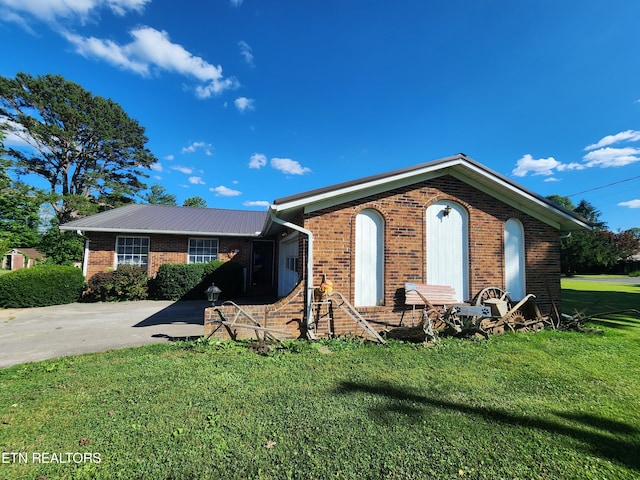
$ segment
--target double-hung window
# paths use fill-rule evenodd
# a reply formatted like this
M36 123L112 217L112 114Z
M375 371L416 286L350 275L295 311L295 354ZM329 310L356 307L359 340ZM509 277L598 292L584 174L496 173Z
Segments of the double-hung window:
M149 246L149 237L125 237L121 236L116 238L116 267L120 265L138 265L146 271L148 266Z
M214 260L217 260L218 256L218 239L192 238L189 241L188 253L189 263L207 263Z

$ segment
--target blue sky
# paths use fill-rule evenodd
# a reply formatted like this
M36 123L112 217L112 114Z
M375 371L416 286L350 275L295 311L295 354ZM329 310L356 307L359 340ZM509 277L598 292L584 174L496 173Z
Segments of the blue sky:
M263 208L276 198L436 159L462 152L541 195L559 194L592 202L612 230L640 227L640 2L633 0L582 1L512 0L385 1L381 0L218 0L177 2L165 0L1 0L0 40L3 47L0 75L12 78L20 70L34 75L54 73L78 83L96 95L112 98L147 129L148 146L158 159L146 183L160 183L181 202L188 197L203 196L211 208Z

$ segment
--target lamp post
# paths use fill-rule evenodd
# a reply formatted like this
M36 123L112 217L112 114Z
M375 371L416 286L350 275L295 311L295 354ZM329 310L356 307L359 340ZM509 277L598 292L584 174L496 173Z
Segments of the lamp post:
M221 292L221 289L217 287L213 282L212 284L206 291L207 298L212 304L212 306L215 306Z

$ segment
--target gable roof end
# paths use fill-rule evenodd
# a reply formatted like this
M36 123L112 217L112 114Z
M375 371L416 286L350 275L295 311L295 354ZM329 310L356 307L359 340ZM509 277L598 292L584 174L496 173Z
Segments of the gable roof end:
M309 191L275 200L271 208L278 217L286 217L301 209L308 213L397 188L446 175L450 175L478 189L503 202L516 208L561 231L571 231L591 228L591 224L575 213L565 209L462 154L452 156L413 166Z

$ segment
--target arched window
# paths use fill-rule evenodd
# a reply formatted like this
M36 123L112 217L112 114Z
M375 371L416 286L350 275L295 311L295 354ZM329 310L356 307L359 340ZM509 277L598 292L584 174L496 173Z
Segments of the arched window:
M504 241L505 287L511 298L515 300L521 300L526 294L525 271L525 253L524 230L522 223L515 218L511 218L505 223L504 232Z
M383 305L384 299L384 219L378 212L372 209L362 210L356 217L355 248L355 295L354 302L356 306L370 306Z
M466 301L469 297L468 211L456 201L442 200L427 207L426 218L427 284L446 285L454 287L457 301Z

